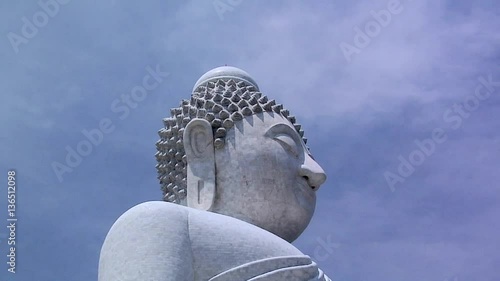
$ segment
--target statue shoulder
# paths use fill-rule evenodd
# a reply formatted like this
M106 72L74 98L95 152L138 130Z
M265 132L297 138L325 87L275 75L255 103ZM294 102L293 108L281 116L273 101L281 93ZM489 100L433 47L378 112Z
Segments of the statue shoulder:
M101 250L99 265L99 281L106 281L117 280L117 276L123 276L123 280L193 280L193 257L189 254L191 246L188 233L188 211L185 207L161 201L153 201L136 205L124 213L113 225L107 235Z
M141 245L150 243L149 239L155 239L152 235L154 232L161 236L170 237L184 237L188 238L188 217L189 209L179 205L162 201L149 201L137 205L129 209L118 218L111 228L106 239L107 240L112 239L115 233L119 233L120 239L128 236L133 237L145 236L146 240L138 241Z
M164 225L168 225L172 224L179 225L186 224L189 210L186 207L175 204L162 201L149 201L137 205L131 208L119 217L113 226L121 224L123 222L128 222L138 220L142 220L141 224Z

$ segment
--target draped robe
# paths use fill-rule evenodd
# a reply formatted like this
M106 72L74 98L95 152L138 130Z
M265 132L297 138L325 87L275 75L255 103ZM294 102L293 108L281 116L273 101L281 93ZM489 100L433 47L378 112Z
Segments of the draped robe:
M292 281L331 281L317 266L308 256L290 256L286 257L269 258L251 262L231 269L217 275L208 281L229 281L240 280L263 281L283 280Z

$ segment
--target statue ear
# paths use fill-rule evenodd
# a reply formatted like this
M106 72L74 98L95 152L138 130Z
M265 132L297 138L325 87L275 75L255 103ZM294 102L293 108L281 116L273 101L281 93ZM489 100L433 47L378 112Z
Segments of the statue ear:
M196 118L189 122L185 128L183 135L183 142L188 164L187 167L187 206L203 210L210 210L213 204L216 190L215 181L215 155L214 150L212 126L206 119Z

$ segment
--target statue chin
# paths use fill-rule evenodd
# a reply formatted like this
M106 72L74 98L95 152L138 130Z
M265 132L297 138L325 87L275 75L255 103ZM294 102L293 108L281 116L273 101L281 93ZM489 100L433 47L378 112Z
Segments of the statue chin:
M270 205L265 202L259 203L257 202L253 204L247 204L239 210L235 210L231 209L227 206L223 206L212 210L212 212L236 218L251 224L257 226L274 234L291 243L297 239L308 226L314 213L314 206L309 209L302 209L301 207L290 205Z

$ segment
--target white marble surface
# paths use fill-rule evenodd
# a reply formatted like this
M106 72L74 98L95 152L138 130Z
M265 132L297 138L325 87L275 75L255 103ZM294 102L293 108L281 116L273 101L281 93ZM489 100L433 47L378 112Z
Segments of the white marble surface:
M184 126L181 141L187 164L186 175L187 197L185 201L186 206L165 202L148 202L137 205L126 212L117 220L109 232L102 248L99 265L99 281L122 281L143 280L168 281L277 280L329 280L309 257L303 254L291 244L305 229L313 216L316 203L316 193L326 178L324 171L313 158L305 144L297 123L291 122L287 112L278 107L276 111L264 112L254 111L224 130L224 146L217 146L218 129L214 132L214 125L204 118L193 118ZM223 67L208 72L200 78L195 87L223 76L230 77L257 85L246 72L232 67ZM172 192L181 192L173 187Z

